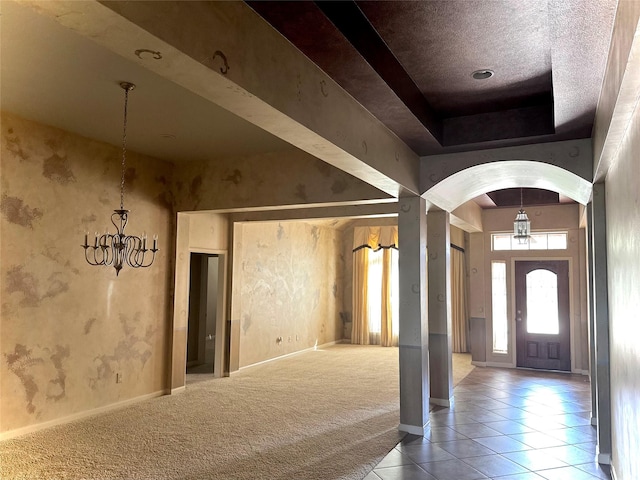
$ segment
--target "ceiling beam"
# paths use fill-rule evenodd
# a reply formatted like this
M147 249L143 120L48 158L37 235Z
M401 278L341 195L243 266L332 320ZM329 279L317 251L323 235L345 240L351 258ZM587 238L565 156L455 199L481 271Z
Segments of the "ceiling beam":
M426 100L422 92L354 1L316 1L315 3L371 66L436 140L442 145L442 121Z

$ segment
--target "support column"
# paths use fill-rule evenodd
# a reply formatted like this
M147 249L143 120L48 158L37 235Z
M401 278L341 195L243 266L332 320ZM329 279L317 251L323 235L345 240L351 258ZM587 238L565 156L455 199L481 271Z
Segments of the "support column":
M451 319L451 284L450 261L450 222L449 213L445 211L432 211L427 215L428 289L428 322L429 344L430 403L450 408L453 398Z
M591 425L597 426L597 387L595 335L594 290L594 280L593 263L594 259L593 252L593 208L591 202L587 206L587 269L588 309L588 333L589 355L589 372L591 392Z
M593 255L594 295L593 299L595 322L595 352L596 374L596 406L598 443L597 448L597 462L605 464L611 464L611 419L610 374L609 329L608 306L607 262L606 227L605 190L605 183L597 183L593 185L592 217Z
M399 430L413 434L423 436L429 423L428 336L427 316L426 263L426 204L424 198L416 197L399 198L398 229L399 233L399 340L400 404L400 421Z

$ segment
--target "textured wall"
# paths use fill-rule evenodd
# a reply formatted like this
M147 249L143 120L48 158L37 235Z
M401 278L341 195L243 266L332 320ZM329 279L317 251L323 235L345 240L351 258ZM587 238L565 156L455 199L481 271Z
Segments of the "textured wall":
M234 279L233 316L240 320L239 363L241 367L307 348L342 339L342 322L339 315L342 298L344 265L340 258L342 239L342 234L337 230L299 222L269 222L265 223L246 223L241 225L241 234L236 236L234 243L234 262L236 266ZM277 337L282 337L282 343L277 343Z
M640 450L640 346L638 340L640 333L640 191L637 184L640 177L640 108L636 105L633 119L628 127L618 155L609 171L606 182L606 206L610 335L611 408L612 412L613 461L618 479L640 479L640 462L637 455Z
M263 206L293 205L311 203L349 201L367 199L389 198L389 196L377 189L336 168L301 151L287 151L259 155L219 159L213 162L191 162L181 164L177 170L175 191L177 200L178 211L188 211Z
M2 114L2 164L0 205L1 221L1 320L0 369L2 396L0 402L0 431L7 431L63 417L162 390L166 387L166 344L170 282L170 260L173 255L172 210L164 189L172 170L168 163L129 154L125 207L132 210L128 232L158 234L161 251L153 267L147 270L124 269L117 279L113 268L93 267L86 264L81 246L85 232L104 232L113 209L119 207L120 152L117 148L24 120L9 114ZM123 382L116 384L116 373L122 373Z

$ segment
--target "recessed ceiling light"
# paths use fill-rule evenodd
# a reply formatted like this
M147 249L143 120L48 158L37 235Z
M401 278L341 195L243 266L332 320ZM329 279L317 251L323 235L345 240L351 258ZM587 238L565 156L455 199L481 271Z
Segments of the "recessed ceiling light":
M493 76L494 74L493 70L487 69L480 69L482 70L477 70L475 71L471 74L472 78L473 78L477 80L484 80L489 78Z

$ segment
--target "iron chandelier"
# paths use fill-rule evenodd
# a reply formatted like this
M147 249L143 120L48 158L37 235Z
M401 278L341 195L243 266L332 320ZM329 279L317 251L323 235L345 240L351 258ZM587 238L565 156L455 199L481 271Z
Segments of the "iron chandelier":
M125 264L133 268L148 267L152 264L158 251L157 244L158 237L154 234L152 247L147 249L147 235L137 236L124 234L128 220L129 210L124 209L124 198L126 155L126 136L128 99L130 91L136 88L134 84L127 82L121 82L120 85L125 91L121 173L120 190L120 208L115 210L111 217L111 221L117 232L113 234L106 232L100 236L96 231L93 245L88 245L88 231L85 235L83 247L85 252L85 259L90 265L114 266L117 276Z

